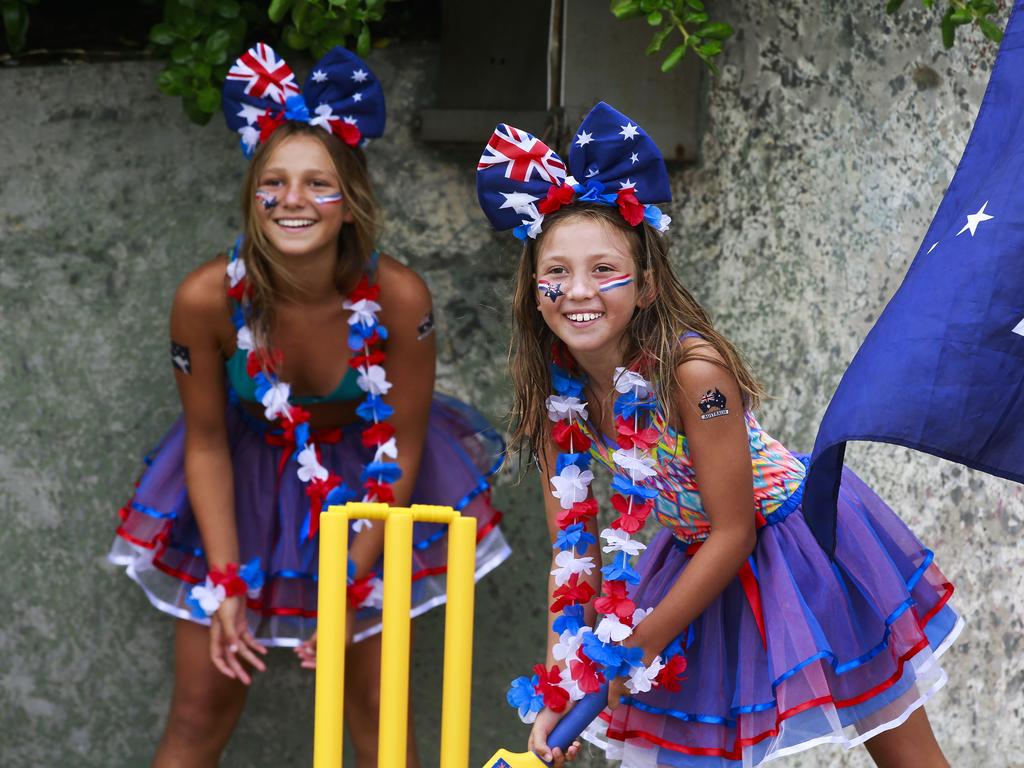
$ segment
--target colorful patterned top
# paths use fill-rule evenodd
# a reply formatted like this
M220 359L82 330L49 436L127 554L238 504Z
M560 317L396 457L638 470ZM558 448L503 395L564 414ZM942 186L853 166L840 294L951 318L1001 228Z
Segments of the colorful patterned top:
M651 424L663 434L654 454L659 463L659 475L651 480L661 493L655 503L654 514L662 525L670 529L676 538L687 543L706 540L710 532L711 526L703 507L685 436L666 425L659 413ZM801 499L806 468L801 459L790 452L777 440L764 432L752 413L748 411L745 416L752 462L755 507L753 512L769 524L778 521L798 506ZM592 435L591 454L615 472L616 468L611 455L617 446L602 435Z

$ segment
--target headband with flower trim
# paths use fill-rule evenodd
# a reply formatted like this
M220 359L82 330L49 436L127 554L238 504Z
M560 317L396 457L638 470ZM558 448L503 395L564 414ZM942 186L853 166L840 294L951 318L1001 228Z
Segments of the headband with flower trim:
M264 142L276 128L290 120L316 125L337 136L350 146L358 146L367 139L381 137L385 126L385 105L383 91L379 81L360 58L342 47L333 48L314 67L301 92L290 67L268 44L258 43L237 59L227 74L222 96L222 105L228 127L240 134L243 152L249 158L260 143Z
M597 203L617 207L630 226L637 226L644 220L661 232L666 232L672 219L660 211L655 204L671 201L669 179L661 153L645 131L627 117L604 102L599 102L584 119L570 147L568 169L559 156L536 137L506 124L498 124L477 165L477 188L480 205L494 227L499 230L512 229L518 239L535 238L541 230L544 216L574 201Z

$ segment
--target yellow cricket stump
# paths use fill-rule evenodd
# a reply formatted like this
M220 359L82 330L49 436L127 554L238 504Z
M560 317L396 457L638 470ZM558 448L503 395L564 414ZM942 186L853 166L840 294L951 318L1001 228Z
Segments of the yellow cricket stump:
M330 508L320 516L320 563L318 589L318 642L314 729L314 768L340 768L342 761L343 700L348 540L348 523L353 518L385 521L383 625L378 760L378 768L400 768L405 765L408 725L412 537L414 521L449 524L440 768L464 768L468 766L476 538L476 518L462 517L452 508L415 505L408 509L379 504L351 503Z

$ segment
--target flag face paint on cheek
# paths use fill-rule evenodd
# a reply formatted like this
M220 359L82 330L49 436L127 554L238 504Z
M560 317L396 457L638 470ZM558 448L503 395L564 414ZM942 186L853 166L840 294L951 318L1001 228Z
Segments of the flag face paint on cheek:
M537 289L546 297L550 299L552 303L556 302L558 298L564 295L564 293L561 288L561 283L554 284L546 280L538 280L537 285Z
M630 284L634 281L631 275L617 275L599 283L599 292L607 292Z
M257 190L255 194L256 198L261 202L265 210L271 210L278 205L278 198L274 195L263 190Z
M319 195L314 197L315 204L324 205L336 203L340 203L343 198L341 192L328 195Z

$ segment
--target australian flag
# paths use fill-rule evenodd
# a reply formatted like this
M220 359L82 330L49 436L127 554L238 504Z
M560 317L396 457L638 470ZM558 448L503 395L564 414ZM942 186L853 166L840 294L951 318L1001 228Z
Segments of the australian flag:
M998 476L1024 483L1024 12L1024 0L1015 4L972 133L955 174L903 282L868 335L842 379L823 419L815 444L804 497L804 513L819 543L829 552L834 551L837 496L846 443L855 440L888 442L929 453Z

